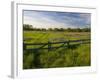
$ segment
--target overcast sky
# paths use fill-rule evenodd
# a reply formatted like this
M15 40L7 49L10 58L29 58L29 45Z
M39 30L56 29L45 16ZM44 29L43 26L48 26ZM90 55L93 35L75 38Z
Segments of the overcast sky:
M80 27L78 28L90 27L91 23L91 14L89 13L77 13L73 12L75 13L71 12L60 12L46 11L32 11L24 10L23 12L24 16L23 14L23 20L24 24L29 24L34 26L32 27L41 28L77 28Z

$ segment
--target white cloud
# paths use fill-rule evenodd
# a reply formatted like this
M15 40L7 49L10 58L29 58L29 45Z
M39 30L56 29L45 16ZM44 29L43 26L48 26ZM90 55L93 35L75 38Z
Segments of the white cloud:
M33 17L35 18L33 18L28 16L24 16L24 24L29 24L34 26L32 27L41 28L47 28L45 29L50 28L63 28L61 27L66 28L66 25L63 23L58 22L54 21L53 20L48 18L45 16L40 17L41 19Z
M39 12L35 11L25 11L24 14L24 24L29 24L34 26L32 27L41 28L69 28L67 27L73 28L80 27L81 28L85 26L85 25L90 23L90 14L83 14L85 13L81 14L73 14L78 16L76 16L76 17L72 15L70 15L71 13L70 14L68 13L64 14L66 13L61 13L51 12L47 12L37 11Z

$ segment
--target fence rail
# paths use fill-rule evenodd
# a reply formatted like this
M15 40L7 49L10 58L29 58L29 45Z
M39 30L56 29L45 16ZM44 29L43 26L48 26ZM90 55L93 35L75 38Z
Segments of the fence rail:
M49 50L62 47L68 47L72 45L73 44L74 45L81 44L85 44L90 43L90 39L83 39L79 40L69 40L56 42L52 42L48 41L47 43L23 43L23 49L26 50L35 50L38 49L36 50L43 49L48 49ZM27 46L40 46L37 48L31 48L27 49ZM58 46L53 46L56 44L61 44Z

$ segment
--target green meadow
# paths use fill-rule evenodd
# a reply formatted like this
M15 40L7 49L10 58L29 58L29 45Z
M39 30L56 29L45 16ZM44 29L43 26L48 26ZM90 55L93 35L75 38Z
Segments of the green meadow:
M90 66L91 64L91 57L90 50L91 46L90 43L86 43L88 44L71 45L68 45L71 47L62 47L55 49L55 48L48 51L48 49L45 49L31 50L35 48L41 47L41 45L27 45L26 49L23 49L23 69L31 69L46 68L50 68L67 67L73 67L86 66ZM24 30L23 33L23 42L26 43L32 44L35 43L35 44L38 43L48 43L48 41L51 42L56 42L72 40L91 39L90 38L90 34L91 36L90 32L76 32L60 31L40 31ZM60 44L53 44L55 45L50 45L53 46L60 46ZM46 45L45 47L47 47Z

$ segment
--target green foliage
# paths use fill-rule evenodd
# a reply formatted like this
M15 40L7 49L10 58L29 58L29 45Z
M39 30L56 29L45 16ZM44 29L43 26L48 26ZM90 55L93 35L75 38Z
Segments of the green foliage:
M24 24L23 26L23 30L32 30L33 28L33 26L32 25Z
M83 44L85 45L80 45L76 48L74 49L64 48L66 49L61 48L52 50L48 52L47 50L39 50L37 58L35 55L38 53L31 52L33 53L31 54L30 54L23 59L25 59L24 64L24 69L37 68L47 68L62 67L67 67L82 66L90 66L91 61L90 58L91 60L90 56L90 52L89 48L90 50L90 45L88 44ZM37 64L34 63L34 60L36 60Z
M66 28L68 29L62 28L47 28L49 29L41 28L35 28L34 26L26 24L23 25L23 30L28 31L55 31L64 32L62 31L71 32L90 32L90 28Z
M47 68L62 67L66 67L83 66L90 66L91 64L90 46L90 44L87 44L75 45L70 44L69 43L70 47L65 47L67 48L62 47L57 49L53 49L49 50L49 51L45 49L46 50L39 49L41 50L32 50L28 51L26 50L22 50L24 51L23 54L23 69L30 69L43 68ZM22 37L27 40L23 41L26 43L35 43L48 42L48 40L51 41L55 42L59 41L63 41L60 39L64 38L64 40L70 40L85 39L89 39L90 37L90 32L67 32L65 31L61 32L59 31L55 32L51 30L53 29L49 29L48 31L44 30L45 31L26 31L26 29L23 33L24 36ZM33 48L37 48L41 46L27 46L27 49ZM50 46L57 46L57 44L53 45ZM31 40L26 39L27 38L31 38Z
M23 68L26 69L30 69L35 67L33 63L34 61L34 55L32 53L28 53L28 55L24 55L26 54L24 52L23 59Z

